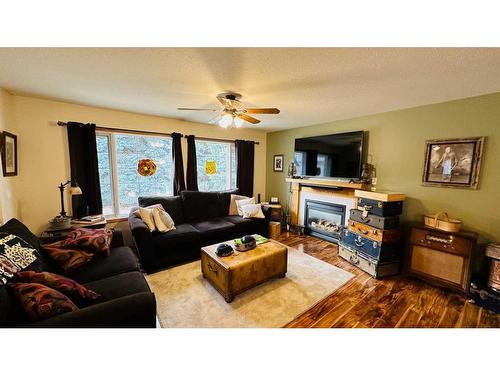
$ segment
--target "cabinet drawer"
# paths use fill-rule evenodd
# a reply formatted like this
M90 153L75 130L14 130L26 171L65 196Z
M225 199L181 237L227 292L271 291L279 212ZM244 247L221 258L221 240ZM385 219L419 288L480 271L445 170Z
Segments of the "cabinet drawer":
M437 250L459 255L466 257L469 257L472 245L471 241L465 238L455 236L452 234L439 233L427 231L424 229L419 229L413 228L411 233L410 242L415 245L427 247Z

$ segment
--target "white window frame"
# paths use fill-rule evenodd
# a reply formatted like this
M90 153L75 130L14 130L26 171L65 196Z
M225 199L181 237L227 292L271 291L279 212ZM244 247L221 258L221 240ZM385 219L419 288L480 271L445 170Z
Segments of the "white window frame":
M228 165L228 172L226 176L226 190L234 189L231 186L231 181L233 166L233 164L237 163L236 156L236 147L234 141L229 141L204 139L203 138L197 139L195 137L195 145L197 141L198 142L202 142L220 144L227 144L229 147L229 151L226 155L226 165ZM235 156L235 163L232 162L231 153L232 152L231 148L234 148Z
M97 130L96 132L96 136L104 136L108 138L108 147L111 176L111 183L113 199L113 213L110 215L106 215L107 218L121 218L126 217L126 215L120 214L120 210L118 188L118 180L116 158L116 135L134 135L140 137L147 137L171 139L171 137L164 135L159 135L143 134L139 132L110 131Z

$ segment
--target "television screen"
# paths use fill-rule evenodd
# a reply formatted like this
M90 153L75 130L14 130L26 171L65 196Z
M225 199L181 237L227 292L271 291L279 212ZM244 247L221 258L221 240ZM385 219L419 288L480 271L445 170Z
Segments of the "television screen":
M297 174L302 176L359 179L361 174L361 169L363 161L363 149L364 131L353 132L327 135L295 139L295 148L294 161L297 166Z

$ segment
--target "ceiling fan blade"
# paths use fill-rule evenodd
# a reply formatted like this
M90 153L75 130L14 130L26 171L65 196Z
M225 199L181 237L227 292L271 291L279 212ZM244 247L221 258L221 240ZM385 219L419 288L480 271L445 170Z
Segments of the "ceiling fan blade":
M179 110L184 110L201 111L219 111L216 109L200 108L192 108L180 107L176 109Z
M228 99L224 97L218 96L217 99L222 105L225 108L231 108L232 106L231 101Z
M236 116L242 119L247 122L254 124L257 124L261 121L253 117L247 115L243 113L237 113Z
M219 114L207 122L210 124L217 124L220 120L223 117L221 116L223 115Z
M224 108L229 109L233 109L237 110L241 108L242 104L238 99L233 99L221 96L217 96L218 101L222 104Z
M245 108L246 113L257 114L279 114L280 112L280 110L276 108Z

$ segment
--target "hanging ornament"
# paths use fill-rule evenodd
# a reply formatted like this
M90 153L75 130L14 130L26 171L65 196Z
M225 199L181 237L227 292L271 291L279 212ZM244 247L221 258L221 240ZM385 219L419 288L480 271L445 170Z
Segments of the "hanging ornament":
M143 159L138 161L138 173L142 176L152 176L156 171L156 165L153 161L152 159Z
M216 162L214 161L206 161L205 168L206 175L211 175L216 174Z

